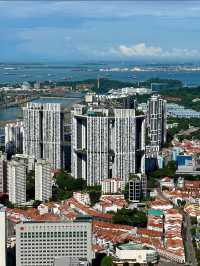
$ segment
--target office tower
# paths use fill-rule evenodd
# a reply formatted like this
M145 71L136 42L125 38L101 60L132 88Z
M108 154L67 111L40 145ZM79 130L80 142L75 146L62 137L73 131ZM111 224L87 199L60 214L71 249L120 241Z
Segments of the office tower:
M79 258L86 259L91 263L92 255L92 231L91 219L85 217L73 221L62 221L56 222L52 221L34 222L23 222L16 225L16 266L44 266L50 266L54 265L55 258L65 256L75 258Z
M6 152L10 153L10 152L14 154L15 153L22 153L23 151L23 131L24 133L23 123L22 121L18 121L15 123L10 123L6 124L5 129L5 144Z
M23 153L33 156L37 159L45 159L49 161L53 169L59 169L63 167L63 115L64 117L63 110L60 104L48 103L28 103L26 107L23 109L24 123L24 132Z
M26 184L27 168L26 164L22 161L16 158L13 159L7 163L8 167L7 166L8 185L9 201L13 203L14 204L22 204L26 202Z
M39 200L43 202L46 201L48 201L52 196L52 184L51 171L51 167L50 163L43 159L39 159L35 164L35 200Z
M135 175L135 176L131 178L128 182L129 188L129 201L140 201L142 199L146 198L147 194L147 177L144 175Z
M129 173L135 173L144 172L145 126L144 116L135 116L135 109L122 109L100 108L95 108L82 105L75 105L72 114L72 175L76 178L82 178L86 180L88 185L100 184L102 180L113 177L121 178L124 182L128 181Z
M161 98L161 96L157 95L152 95L148 102L147 115L147 119L148 133L150 140L150 145L153 146L157 146L160 148L166 141L166 101Z
M0 153L0 193L6 193L7 191L7 161L6 154L3 154L1 151Z
M6 266L6 254L7 238L7 234L6 217L6 211L5 209L1 204L0 209L0 231L1 235L0 246L0 265L2 266Z

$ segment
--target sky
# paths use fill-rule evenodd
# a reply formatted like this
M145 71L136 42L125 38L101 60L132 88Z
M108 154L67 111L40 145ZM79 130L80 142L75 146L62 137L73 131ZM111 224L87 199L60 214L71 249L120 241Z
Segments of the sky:
M136 60L156 62L159 61L165 62L172 61L179 62L200 60L200 1L168 1L164 0L156 1L110 1L105 1L0 1L0 62L62 62L83 61Z

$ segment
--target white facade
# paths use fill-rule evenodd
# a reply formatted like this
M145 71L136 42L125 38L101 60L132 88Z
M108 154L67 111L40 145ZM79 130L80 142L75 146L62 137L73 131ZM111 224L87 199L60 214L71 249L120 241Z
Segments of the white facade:
M128 243L129 244L125 244L118 247L116 247L116 256L119 261L126 261L131 263L131 262L144 264L153 263L157 263L158 259L158 253L153 249L148 248L144 247L140 244Z
M101 186L102 184L102 193L105 194L109 194L107 195L121 193L124 189L125 185L125 182L123 180L116 178L109 178L111 179L106 179L102 181Z
M112 112L108 109L90 109L86 112L83 107L76 106L72 112L72 150L71 154L72 166L72 175L76 178L82 178L86 180L88 185L102 184L100 183L109 177L115 177L120 178L124 181L128 180L129 173L133 173L140 172L144 173L145 169L145 159L144 155L145 145L145 125L144 116L135 116L135 109L113 109Z
M136 87L124 87L126 88L122 88L121 91L122 94L141 94L139 95L147 94L151 94L152 92L152 90L148 88L142 87L134 88Z
M86 205L90 205L91 204L90 199L90 197L88 193L78 192L73 192L73 198L74 198L78 201Z
M3 155L1 151L0 154L0 193L6 193L7 191L7 161L6 156L4 153Z
M16 266L53 266L55 258L58 257L64 256L76 258L86 258L90 263L92 258L92 228L91 221L84 219L76 220L72 222L27 222L21 223L16 225Z
M42 158L48 160L51 164L52 168L57 169L61 169L63 166L63 111L60 104L48 103L43 104L41 103L28 103L27 106L23 109L24 123L24 134L23 153L33 156L37 159L41 159Z
M0 231L1 235L0 246L0 265L2 266L6 266L6 254L7 238L7 234L6 217L6 212L5 208L0 206Z
M15 123L10 123L6 124L5 129L5 148L8 144L12 143L14 147L14 153L22 153L23 151L23 138L24 130L23 123L22 121L18 121Z
M166 133L167 133L166 129L167 125L166 121L167 121L166 101L161 98L161 96L157 95L152 95L149 101L148 100L147 119L149 132L148 132L150 140L150 144L153 146L157 146L161 147L166 141Z
M33 171L35 168L35 161L36 161L34 157L29 155L23 154L16 154L13 156L12 157L13 160L17 160L24 163L26 166L28 171Z
M12 202L14 204L22 204L26 202L26 184L27 168L26 164L18 160L12 159L14 160L9 161L7 170L8 170L7 174L8 176L8 183L9 201Z
M46 201L48 201L52 196L52 184L51 171L51 167L50 163L45 160L39 159L35 164L35 200L39 200L43 202Z

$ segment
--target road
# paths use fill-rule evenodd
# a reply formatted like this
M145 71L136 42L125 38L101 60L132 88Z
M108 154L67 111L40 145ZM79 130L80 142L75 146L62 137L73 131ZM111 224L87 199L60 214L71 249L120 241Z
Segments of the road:
M186 214L183 210L184 209L178 208L178 207L174 205L174 208L178 209L179 211L183 216L183 227L182 234L185 251L186 261L189 265L193 266L197 266L197 264L194 247L193 247L191 231L190 230L192 227L189 215ZM159 197L164 200L168 200L163 194L159 187L158 189L157 187L158 197Z

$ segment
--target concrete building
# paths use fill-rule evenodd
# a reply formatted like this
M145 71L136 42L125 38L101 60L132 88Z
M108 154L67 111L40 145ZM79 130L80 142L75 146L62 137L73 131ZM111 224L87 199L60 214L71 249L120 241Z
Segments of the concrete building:
M147 119L148 133L150 140L150 145L152 146L156 146L161 147L166 141L166 123L167 119L166 106L166 101L161 98L161 96L157 95L152 95L148 102L147 115Z
M14 204L22 204L26 202L26 181L27 171L27 167L25 163L15 158L8 162L7 174L8 178L8 185L9 201L13 203Z
M145 146L145 123L144 116L136 116L134 109L120 109L98 108L92 107L88 108L84 105L75 105L72 114L72 159L72 175L76 178L82 178L86 180L88 185L100 184L105 179L115 177L120 177L124 182L128 181L129 173L144 173L145 169L145 158L144 154Z
M147 177L144 175L135 175L133 178L128 181L129 187L129 201L139 201L143 198L146 198L147 194Z
M6 124L5 129L5 147L7 152L9 153L10 151L10 149L12 149L14 150L10 152L17 153L22 153L23 151L23 138L24 130L23 123L22 121L18 121L15 123L10 123Z
M73 192L73 198L77 200L77 201L86 205L90 205L91 203L89 193L79 192L79 191L77 192Z
M35 163L36 161L34 157L29 155L23 154L14 154L16 155L12 156L12 160L16 160L21 162L25 164L27 168L28 173L29 171L33 171L35 168Z
M72 221L74 222L55 222L51 221L39 222L23 222L16 225L16 266L53 266L56 258L64 256L69 257L80 259L85 259L90 263L92 259L92 226L90 218L85 217Z
M54 265L52 266L87 266L88 264L87 260L75 258L68 257L64 256L66 257L56 257L54 263Z
M154 264L158 262L158 255L157 251L152 248L147 247L141 244L133 243L128 243L126 244L122 244L116 247L116 251L114 260L113 261L114 265L121 265L126 262L130 264L128 265L133 265L136 263L145 264L152 263Z
M125 183L122 179L118 178L110 178L108 179L104 179L101 184L102 186L102 193L105 194L109 195L112 194L121 194L125 187Z
M35 200L39 200L43 202L48 201L52 196L52 184L51 171L51 167L50 163L43 159L39 159L35 164Z
M0 209L0 231L1 235L0 246L0 265L2 266L6 266L6 255L7 239L7 234L6 217L6 211L5 209L1 204Z
M24 109L23 107L24 125L24 136L23 153L33 156L37 159L45 159L49 161L53 169L61 169L63 166L63 140L64 136L63 129L63 121L64 115L62 107L60 104L50 103L28 103Z
M7 191L7 160L6 155L1 152L0 153L0 193L6 193Z

